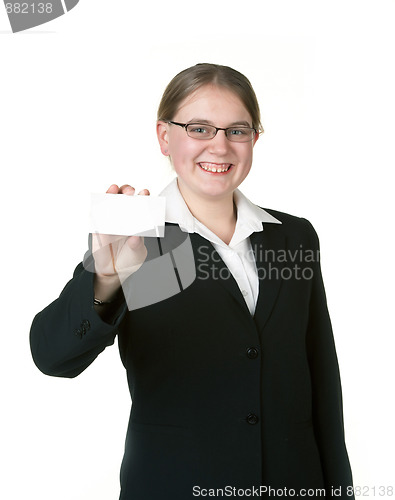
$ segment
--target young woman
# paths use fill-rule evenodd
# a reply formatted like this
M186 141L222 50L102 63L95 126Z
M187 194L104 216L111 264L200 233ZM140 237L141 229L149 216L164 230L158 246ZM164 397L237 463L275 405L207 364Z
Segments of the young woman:
M269 496L352 497L352 478L344 439L341 390L336 354L320 270L318 239L310 223L305 219L255 206L237 189L250 171L254 146L262 130L256 96L247 78L229 67L200 63L179 73L166 88L158 110L157 133L162 153L169 157L178 177L161 193L166 197L166 229L164 238L148 238L93 235L85 264L79 264L59 298L35 317L31 331L31 348L36 365L46 374L71 378L82 372L118 336L121 358L127 372L133 406L131 412L121 473L121 500L182 500L204 496ZM134 195L133 187L112 185L107 192ZM186 241L191 247L193 274L191 279L190 261L180 258L186 255ZM166 285L158 296L155 278ZM162 273L161 261L172 269ZM156 265L154 274L144 270ZM145 292L146 302L138 303ZM138 194L149 195L148 189Z

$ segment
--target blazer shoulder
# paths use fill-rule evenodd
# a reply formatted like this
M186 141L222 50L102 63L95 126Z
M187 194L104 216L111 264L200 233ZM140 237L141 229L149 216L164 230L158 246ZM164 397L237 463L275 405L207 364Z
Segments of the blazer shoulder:
M290 236L302 236L309 239L313 246L319 246L318 236L313 226L309 220L303 217L293 215L280 211L267 208L262 208L266 211L281 222L281 224L273 224L273 226L277 226L279 228L285 233Z
M299 227L312 225L306 218L297 216L276 210L262 207L261 208L280 221L284 225L288 227L294 226Z

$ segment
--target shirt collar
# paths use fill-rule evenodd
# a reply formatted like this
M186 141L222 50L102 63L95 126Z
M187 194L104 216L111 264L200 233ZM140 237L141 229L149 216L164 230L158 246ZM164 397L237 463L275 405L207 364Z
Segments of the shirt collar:
M165 222L174 223L178 224L183 232L191 233L195 232L195 219L189 210L178 188L177 177L176 177L161 191L160 196L166 197L166 203Z
M281 224L281 222L263 209L254 204L240 191L237 188L234 193L234 198L237 209L237 219L235 231L229 246L234 246L255 232L263 231L263 223L272 223ZM175 223L179 225L182 231L190 233L201 233L201 226L205 227L191 214L179 190L176 176L159 195L166 197L166 208L165 221L171 223Z

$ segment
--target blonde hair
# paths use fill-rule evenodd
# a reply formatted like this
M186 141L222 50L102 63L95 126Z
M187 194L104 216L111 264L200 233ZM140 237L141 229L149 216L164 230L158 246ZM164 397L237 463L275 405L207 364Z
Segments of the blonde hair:
M230 67L216 64L206 63L201 63L193 66L182 71L175 76L166 87L159 105L157 116L157 120L168 121L173 120L178 109L183 100L195 91L201 87L208 84L213 84L227 89L235 93L240 99L249 113L252 119L252 127L260 132L264 130L261 123L260 111L256 95L250 82L244 75Z

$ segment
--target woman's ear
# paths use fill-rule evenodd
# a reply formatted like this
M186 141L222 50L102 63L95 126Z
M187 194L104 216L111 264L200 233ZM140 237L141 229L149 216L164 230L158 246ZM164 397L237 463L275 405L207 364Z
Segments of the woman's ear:
M168 156L169 156L168 135L168 124L165 122L161 120L160 119L157 123L156 132L157 130L157 135L161 151L163 155Z

